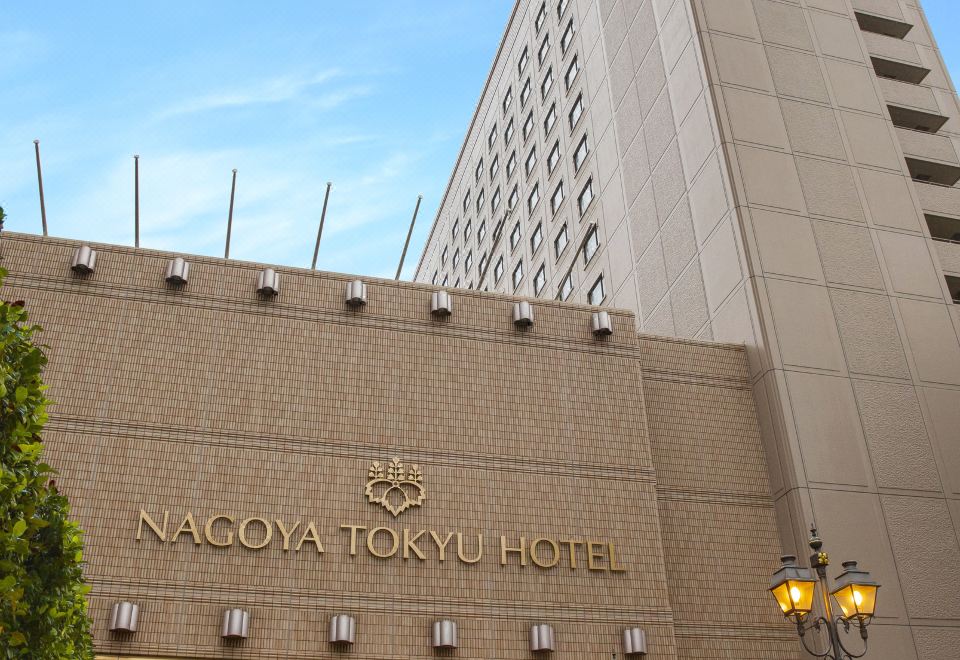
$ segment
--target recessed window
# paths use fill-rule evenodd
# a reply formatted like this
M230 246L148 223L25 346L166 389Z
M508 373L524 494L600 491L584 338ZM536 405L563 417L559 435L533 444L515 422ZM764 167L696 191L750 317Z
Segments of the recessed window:
M508 199L508 207L511 211L515 207L518 201L519 196L517 184L516 186L515 184Z
M569 5L569 0L559 0L557 4L557 10L558 20L562 19L563 16L566 10Z
M960 277L945 275L945 279L949 289L952 301L956 304L960 304Z
M476 166L475 173L475 181L479 181L483 173L483 166L484 168L482 157Z
M474 285L472 281L467 285L468 290L469 288L471 291L474 287Z
M542 223L538 223L533 232L530 240L531 244L531 252L534 254L542 243Z
M445 274L441 285L445 287L447 286L448 282L448 275Z
M512 118L511 118L508 124L504 133L504 140L506 144L511 140L514 133L514 122Z
M545 117L544 122L544 128L545 136L549 134L555 124L557 115L556 110L556 103L552 103Z
M494 213L498 208L500 204L501 200L501 194L499 186L494 192L491 199L491 212Z
M464 229L464 242L468 241L472 238L471 233L472 228L471 225L472 224L470 220L467 220Z
M461 281L459 277L458 277L453 286L455 287L453 288L460 288L460 283Z
M553 85L553 78L552 67L550 67L547 72L541 84L541 91L542 99L545 100Z
M592 202L593 197L592 178L587 181L578 197L578 211L582 217Z
M534 277L533 283L535 295L539 295L543 288L546 282L545 271L545 264L541 264Z
M495 283L501 279L504 270L503 257L501 256L496 263L494 269L494 273Z
M435 270L431 279L431 284L436 285L438 278L438 271Z
M508 87L506 94L503 101L503 113L506 114L513 99L512 92L512 87Z
M452 267L455 271L459 263L460 257L460 253L459 249L456 249L453 255L452 263Z
M522 280L523 276L523 263L522 258L517 264L513 271L512 276L512 283L515 290L517 289Z
M521 107L524 106L529 98L532 91L532 86L531 81L528 76L521 90L520 99Z
M561 48L562 54L566 54L566 53L572 42L573 37L575 33L574 22L572 18L571 18L561 37Z
M603 277L601 273L588 292L588 302L592 305L600 305L605 298Z
M526 67L529 60L529 51L528 47L524 47L522 52L518 61L518 74L522 74L522 73Z
M516 152L512 151L507 163L506 170L506 174L508 179L511 177L516 168L516 162L517 164L516 156Z
M488 257L486 253L481 255L478 265L478 273L482 276L487 266Z
M472 266L473 262L472 252L468 252L465 258L464 263L464 268L465 272L469 272Z
M486 226L485 221L481 221L477 231L477 239L478 245L482 241L485 236L486 232Z
M539 183L536 183L533 188L528 198L528 211L532 214L534 207L535 209L540 199L539 190Z
M582 115L584 110L582 93L579 93L568 115L569 119L571 133L577 125Z
M565 223L560 229L554 240L555 258L558 259L569 242L567 226Z
M531 149L525 162L525 173L529 176L532 172L537 162L536 145L534 145Z
M490 166L489 175L491 180L498 174L499 168L498 156L495 155L492 161Z
M573 290L572 277L568 272L561 283L558 293L558 298L562 301L566 301L570 296Z
M565 197L563 181L561 179L551 197L551 211L555 214L559 209Z
M488 148L492 149L496 142L497 136L497 126L498 125L494 124L489 134L488 139Z
M476 201L476 209L477 213L481 213L485 198L485 193L483 189L481 189L478 194Z
M596 253L599 247L599 236L597 227L594 225L589 231L584 242L583 255L584 263L588 264Z
M960 220L946 217L929 214L924 215L932 239L935 240L960 243Z
M515 249L522 237L522 232L520 222L517 222L511 232L509 241L511 249Z
M441 265L445 265L447 259L448 253L448 248L446 247L445 246L441 254Z
M465 213L467 212L469 207L471 198L471 194L469 190L468 190L463 198L463 202L462 206Z
M533 111L531 110L528 115L526 119L522 129L523 139L526 140L530 135L534 127L534 122Z
M547 33L541 43L540 47L538 51L538 63L541 67L543 65L546 59L550 49L551 44L550 39L549 33Z
M565 89L569 91L580 70L579 62L577 56L574 56L566 72L564 79L565 85Z
M587 141L587 135L584 134L577 146L573 156L573 161L575 172L578 172L583 164L589 153L589 149Z
M557 140L548 155L547 163L548 167L548 172L552 174L560 160L559 140Z
M456 219L453 224L451 229L451 233L452 239L456 239L459 233L459 219Z
M547 12L546 7L545 1L541 6L536 16L535 21L535 28L538 33L541 30L546 19Z

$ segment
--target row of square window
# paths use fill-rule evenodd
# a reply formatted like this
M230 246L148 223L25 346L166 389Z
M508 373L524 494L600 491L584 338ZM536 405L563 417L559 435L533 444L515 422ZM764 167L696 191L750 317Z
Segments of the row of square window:
M579 215L583 217L594 198L592 176L585 184L580 193L577 202ZM561 179L551 198L551 212L556 214L565 198L565 188ZM528 210L531 216L539 202L539 182L537 182L527 200ZM511 234L510 241L512 251L519 241L521 221L517 221ZM486 222L482 220L477 232L478 246L486 235ZM444 246L440 260L440 267L445 266L448 256L449 246ZM452 267L455 271L459 264L460 249L456 248L453 255ZM465 262L465 271L468 275L472 264L472 252L468 252ZM459 220L455 220L453 238L457 237ZM465 230L466 235L472 230L468 220ZM484 259L481 258L480 273L484 271ZM434 285L439 273L435 270L433 278ZM538 223L534 236L541 227L542 223ZM565 237L566 229L566 223L561 229ZM538 240L534 250L540 245ZM511 202L510 209L515 206Z

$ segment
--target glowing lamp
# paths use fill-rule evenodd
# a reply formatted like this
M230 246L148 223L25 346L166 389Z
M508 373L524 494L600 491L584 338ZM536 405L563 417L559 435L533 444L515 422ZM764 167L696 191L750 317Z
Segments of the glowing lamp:
M856 619L865 624L873 617L875 609L877 591L880 585L872 579L869 572L858 569L856 561L843 562L844 572L837 578L835 587L831 594L841 609L845 619Z
M796 562L796 556L790 555L781 556L782 566L772 575L770 590L777 601L785 617L799 623L812 611L816 580L812 575L810 569L798 566Z

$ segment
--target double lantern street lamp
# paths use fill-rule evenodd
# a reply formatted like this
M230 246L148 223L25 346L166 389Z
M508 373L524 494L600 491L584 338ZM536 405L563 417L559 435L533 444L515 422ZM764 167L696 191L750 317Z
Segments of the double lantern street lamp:
M844 572L836 579L833 589L829 589L826 572L829 561L827 553L820 551L823 543L818 536L815 528L811 528L810 548L814 551L810 558L811 567L817 572L815 578L810 569L798 566L794 555L781 556L782 566L772 577L770 589L787 619L795 623L802 643L807 652L816 657L834 660L845 660L863 657L867 648L867 627L874 614L877 591L880 585L872 580L869 573L858 568L855 561L843 562ZM845 635L849 633L852 622L858 626L864 649L858 653L853 653L845 647L840 635L841 627ZM808 646L806 634L811 629L827 632L829 647L820 653ZM813 609L815 590L818 580L821 586L824 614L808 623L807 618ZM834 619L830 598L831 594L842 612Z

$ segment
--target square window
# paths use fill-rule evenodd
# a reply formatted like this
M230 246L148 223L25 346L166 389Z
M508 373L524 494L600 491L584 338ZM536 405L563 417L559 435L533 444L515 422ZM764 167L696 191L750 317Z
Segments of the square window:
M485 221L481 221L477 231L477 239L478 245L482 241L485 236L486 232L486 228Z
M603 277L601 274L590 289L588 293L588 300L591 305L601 305L605 297Z
M490 178L491 180L498 174L499 168L498 156L495 155L491 163L490 168Z
M577 125L583 113L584 108L582 92L577 97L572 107L568 116L569 118L569 122L571 133Z
M512 95L512 87L508 87L505 96L503 100L503 112L505 115L508 111L513 98Z
M548 168L548 172L552 174L560 160L559 140L557 140L549 153L547 162Z
M573 290L572 277L571 273L567 273L562 282L558 294L558 298L562 301L566 301L570 296Z
M536 207L538 203L540 198L539 193L539 183L534 185L534 186L528 198L528 210L531 214Z
M511 211L515 207L518 201L519 194L517 185L514 185L508 200L508 207Z
M532 86L531 81L529 77L527 77L526 81L525 81L521 91L520 98L521 107L525 105L529 98L532 90Z
M538 223L534 230L530 240L531 244L531 252L534 254L542 243L542 223Z
M504 140L507 144L512 138L514 131L514 123L512 117L508 123L508 124L504 134Z
M535 21L535 28L538 33L542 28L545 21L547 12L546 9L546 3L544 2L541 6L536 16Z
M518 74L522 74L529 60L529 51L528 47L524 47L522 52L518 61Z
M491 212L494 213L498 208L500 204L501 198L501 194L499 186L493 194L491 200Z
M556 105L554 102L549 109L545 117L544 122L544 128L545 136L549 134L555 124L556 120Z
M533 282L535 295L539 295L543 288L546 282L545 271L545 264L542 264L535 275Z
M561 50L562 54L565 54L570 46L575 33L574 22L572 18L571 18L567 25L567 26L562 35L561 40Z
M492 149L496 142L497 136L497 126L498 125L494 124L489 134L488 139L488 148Z
M540 47L538 51L538 63L541 67L543 65L549 52L551 44L550 39L549 33L547 33L541 43Z
M597 226L595 224L589 231L584 242L583 252L584 264L588 264L596 253L599 247L599 238Z
M566 72L564 80L566 91L569 91L580 70L578 57L574 56Z
M553 80L552 67L550 67L547 72L541 84L541 92L542 98L544 101L552 88L553 84Z
M507 163L506 170L506 174L508 179L511 177L516 168L516 151L512 151Z
M525 162L525 172L528 177L531 174L537 162L536 145L534 145L531 149Z
M452 263L452 269L456 269L459 263L460 258L460 254L459 249L456 249L453 256Z
M558 259L563 252L569 241L567 226L565 223L557 234L554 240L555 258Z
M475 181L479 181L482 175L484 167L483 166L483 162L482 157L476 166L475 175Z
M526 119L522 129L523 139L527 140L532 132L534 125L533 111L531 110L528 115Z
M495 282L499 282L503 274L504 267L503 262L503 257L501 256L496 263L494 269L494 274Z
M583 216L593 200L592 178L587 181L578 197L578 209L581 216Z
M559 209L565 197L563 181L561 180L558 184L551 198L551 211L555 214Z
M517 264L513 271L512 276L512 283L515 291L517 289L522 280L523 276L523 263L522 258Z
M517 222L514 227L511 233L510 238L510 244L511 250L514 249L519 242L522 236L521 223Z
M589 153L589 149L587 141L587 135L584 134L577 146L573 156L573 161L575 172L579 172L580 169Z

